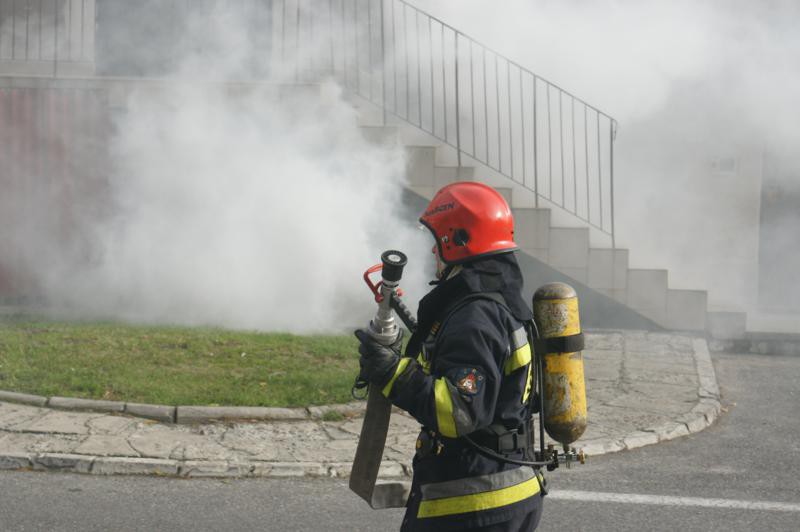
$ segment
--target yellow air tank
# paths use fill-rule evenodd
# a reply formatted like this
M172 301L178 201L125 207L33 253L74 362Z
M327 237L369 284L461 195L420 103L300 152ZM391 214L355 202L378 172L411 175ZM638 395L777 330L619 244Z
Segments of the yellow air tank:
M581 333L577 293L571 286L563 283L550 283L538 288L533 297L534 319L538 329L540 339L536 343L539 357L543 355L543 392L542 403L544 414L544 427L549 435L564 446L565 450L584 433L587 423L587 409L582 352L583 344L583 337Z

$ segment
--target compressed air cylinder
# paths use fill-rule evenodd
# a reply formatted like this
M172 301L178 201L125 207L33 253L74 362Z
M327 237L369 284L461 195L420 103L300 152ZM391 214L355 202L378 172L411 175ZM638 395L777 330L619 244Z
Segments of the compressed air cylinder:
M544 386L542 401L545 430L553 439L566 446L577 440L585 431L587 423L587 408L582 351L574 352L544 352L543 376ZM533 297L534 318L541 339L562 338L574 340L581 332L577 294L571 286L563 283L550 283L538 288ZM549 346L545 351L558 348L559 341L542 343ZM561 349L565 349L571 342L565 341Z

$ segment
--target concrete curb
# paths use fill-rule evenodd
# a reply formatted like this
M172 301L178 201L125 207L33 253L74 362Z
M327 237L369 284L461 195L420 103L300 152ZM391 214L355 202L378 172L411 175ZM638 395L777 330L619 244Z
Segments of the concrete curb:
M176 422L180 424L203 423L220 420L242 420L273 421L299 421L309 419L310 415L306 408L280 408L258 407L213 407L177 406Z
M48 398L36 395L27 394L0 390L0 401L16 403L39 407L47 406Z
M111 413L123 413L135 417L155 420L168 423L187 424L197 424L215 421L239 421L243 420L262 421L296 421L325 419L329 416L352 417L363 414L366 407L366 401L360 401L337 405L314 406L301 408L265 407L192 406L174 406L62 397L58 396L48 397L0 390L0 401L71 411Z
M127 457L48 453L29 454L23 453L0 453L0 470L32 469L37 470L54 470L97 475L160 475L193 478L207 477L266 478L282 478L286 477L339 478L349 476L352 464L339 462L232 462L208 460L173 460ZM352 417L362 414L365 409L365 402L302 408L166 406L63 398L57 397L49 398L13 392L0 392L0 400L42 407L122 413L167 422L199 423L215 420L300 421L304 420L321 421L331 416ZM595 456L652 445L701 431L716 421L721 411L719 390L707 342L701 338L693 338L692 345L698 379L697 403L689 412L665 424L635 431L622 437L595 440L582 447L587 456ZM383 461L378 477L387 480L411 476L411 464L394 461Z
M78 410L100 412L123 412L125 408L125 403L121 402L101 400L95 400L54 396L50 398L47 403L47 407L64 410Z
M181 460L49 453L30 454L24 453L0 454L0 470L25 470L69 472L104 476L115 475L150 475L191 478L275 478L298 477L325 478L347 478L352 467L352 463L332 462L232 462L208 460ZM393 461L386 461L381 464L378 477L382 479L394 479L411 476L411 465Z

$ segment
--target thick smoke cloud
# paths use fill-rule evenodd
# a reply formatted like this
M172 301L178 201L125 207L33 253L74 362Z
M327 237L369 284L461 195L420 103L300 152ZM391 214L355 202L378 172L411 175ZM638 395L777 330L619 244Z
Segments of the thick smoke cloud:
M167 76L169 83L142 83L116 100L108 185L66 192L53 188L29 194L26 204L0 197L10 219L21 220L14 235L0 229L0 237L16 251L16 278L43 288L47 301L79 315L290 330L327 330L365 319L372 307L358 276L387 247L407 249L413 261L407 284L418 297L429 274L429 235L411 228L417 213L397 212L404 170L402 149L365 142L358 129L356 113L331 80L321 88L294 84L297 67L330 56L328 35L295 23L296 3L268 21L231 7L251 3L197 1L175 35L149 41L114 29L112 44L131 53L127 66L98 47L97 69L114 76L113 68L139 69L134 76ZM800 9L795 2L637 2L632 0L503 2L415 0L416 5L610 113L621 123L616 145L616 213L618 246L630 248L631 267L669 268L671 288L709 289L710 308L753 309L759 302L760 250L797 250L798 208L762 221L761 196L783 198L798 196L798 159L786 156L798 146L800 37L796 30ZM145 28L176 27L159 10L172 3L144 0L133 5L121 2L126 25L146 13ZM75 202L70 224L81 227L80 242L63 240L53 203ZM275 47L263 37L284 23L290 45ZM788 276L800 260L772 260L772 277ZM238 83L260 77L267 63L271 84L254 86ZM82 174L96 176L98 170L87 156ZM311 40L290 33L298 28L315 36ZM103 37L104 21L99 19L97 39Z
M38 272L49 302L73 315L119 318L138 321L195 324L301 332L330 331L365 322L375 307L360 277L366 268L377 262L381 251L392 247L406 250L412 256L406 283L412 308L421 292L431 263L429 237L414 224L416 213L402 212L400 201L405 169L403 150L397 146L370 143L361 135L355 110L332 81L306 86L284 84L281 65L276 63L270 84L243 85L232 83L252 76L252 58L262 51L252 49L246 17L218 5L209 16L190 18L168 82L142 83L126 96L118 110L110 143L111 176L104 216L86 221L90 263L61 256L40 260ZM160 56L139 51L139 58ZM305 52L316 45L305 43Z
M761 181L773 177L764 172L772 153L786 165L776 179L784 196L799 188L800 168L784 155L795 151L800 141L798 95L800 91L800 35L796 30L800 12L797 2L721 2L604 0L596 2L510 0L501 4L480 0L438 1L418 0L414 3L613 115L621 123L616 145L616 215L619 245L630 249L631 267L668 268L671 288L709 289L710 308L752 310L765 301L759 301L759 250L784 248L785 272L772 262L769 274L788 277L796 261L789 260L789 251L798 247L797 216L784 216L761 227Z

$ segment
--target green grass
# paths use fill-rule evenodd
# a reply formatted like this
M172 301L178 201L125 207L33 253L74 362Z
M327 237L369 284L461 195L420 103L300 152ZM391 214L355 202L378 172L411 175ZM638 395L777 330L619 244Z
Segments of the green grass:
M358 369L357 340L351 335L324 335L302 336L279 333L240 332L209 328L131 326L112 323L64 323L7 319L0 322L0 389L49 396L62 396L177 405L303 406L342 403L351 400L350 389Z

